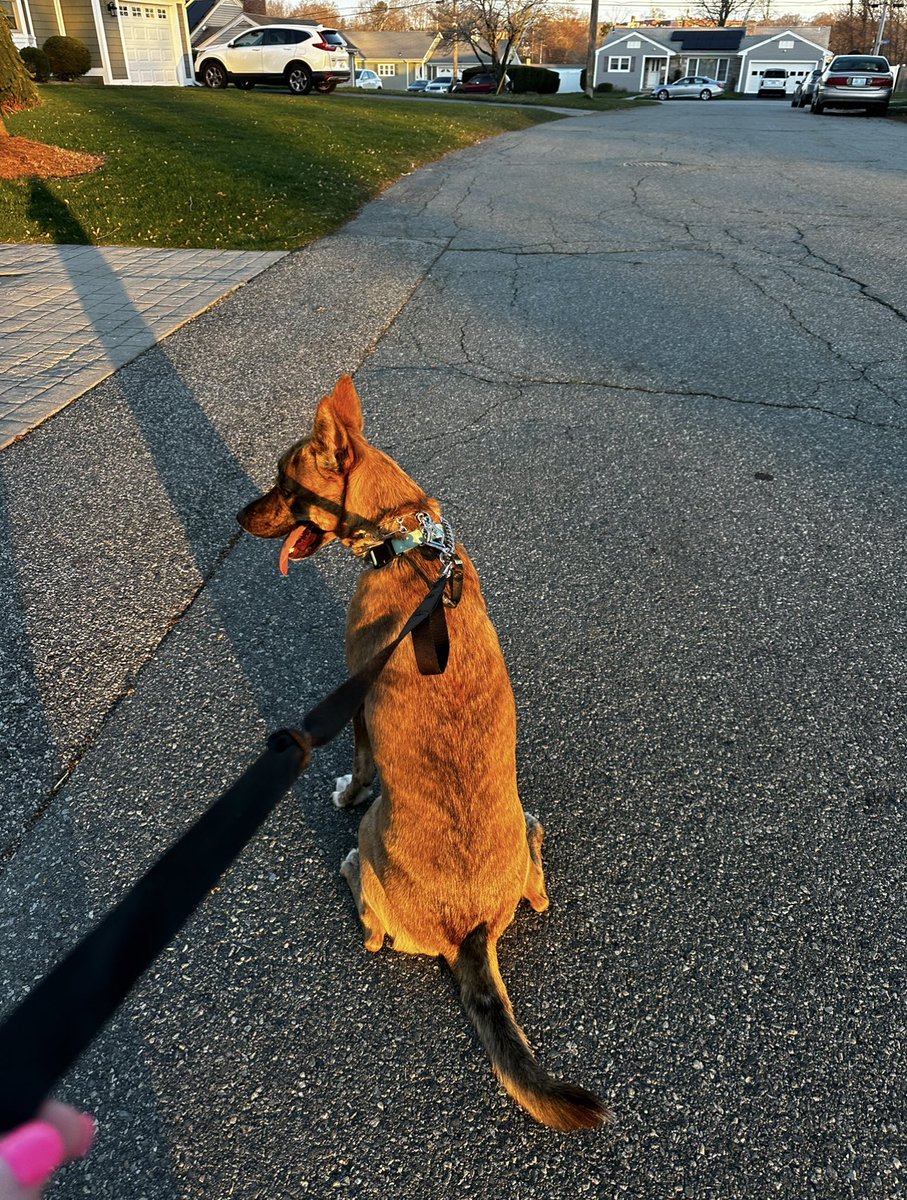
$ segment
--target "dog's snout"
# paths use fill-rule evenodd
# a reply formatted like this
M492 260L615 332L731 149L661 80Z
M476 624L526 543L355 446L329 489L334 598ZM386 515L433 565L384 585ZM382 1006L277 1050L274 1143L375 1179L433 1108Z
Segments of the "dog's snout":
M242 529L255 537L272 538L285 536L298 523L276 488L247 505L236 514L236 519Z

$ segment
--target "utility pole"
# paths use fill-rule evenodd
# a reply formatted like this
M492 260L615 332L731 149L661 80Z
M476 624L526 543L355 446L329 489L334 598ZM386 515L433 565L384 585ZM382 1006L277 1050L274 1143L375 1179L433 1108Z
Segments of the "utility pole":
M586 63L586 95L591 98L594 94L594 81L595 65L599 20L599 0L591 0L589 30Z
M872 51L872 55L879 55L886 23L888 17L889 5L888 0L883 0L880 18L876 35Z

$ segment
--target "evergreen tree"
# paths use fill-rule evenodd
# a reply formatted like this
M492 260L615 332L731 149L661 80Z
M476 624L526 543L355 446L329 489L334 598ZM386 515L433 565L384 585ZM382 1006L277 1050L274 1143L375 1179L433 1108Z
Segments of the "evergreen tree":
M18 50L13 43L10 29L4 14L0 11L0 137L9 135L2 117L6 114L35 106L39 102L37 90L29 76Z

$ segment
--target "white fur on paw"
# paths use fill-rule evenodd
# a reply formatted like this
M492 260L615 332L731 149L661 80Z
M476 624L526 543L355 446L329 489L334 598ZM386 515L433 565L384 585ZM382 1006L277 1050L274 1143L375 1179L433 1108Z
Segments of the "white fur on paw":
M371 786L361 788L358 792L351 795L347 795L352 781L352 775L348 774L343 776L337 777L331 799L335 806L339 808L353 807L362 803L372 795L372 790Z
M344 877L353 872L358 872L359 868L359 852L357 848L353 848L347 855L341 863L340 872Z
M342 807L341 798L352 780L352 775L348 774L336 778L332 794L331 799L335 806Z

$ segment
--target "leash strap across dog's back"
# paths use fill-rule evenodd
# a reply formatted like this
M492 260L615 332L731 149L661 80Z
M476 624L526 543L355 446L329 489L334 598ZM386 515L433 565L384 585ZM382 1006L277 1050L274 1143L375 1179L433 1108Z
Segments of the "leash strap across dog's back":
M441 604L447 580L443 575L406 623L398 637L304 717L301 732L284 730L270 736L267 749L244 773L147 872L105 918L21 1001L0 1027L0 1135L31 1119L62 1077L108 1021L140 977L173 938L308 764L310 748L328 743L353 716L397 646L424 624Z

